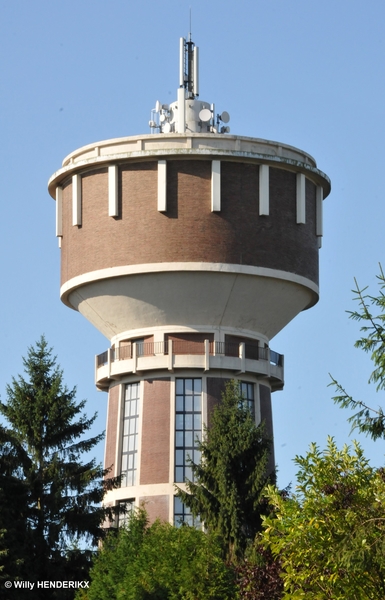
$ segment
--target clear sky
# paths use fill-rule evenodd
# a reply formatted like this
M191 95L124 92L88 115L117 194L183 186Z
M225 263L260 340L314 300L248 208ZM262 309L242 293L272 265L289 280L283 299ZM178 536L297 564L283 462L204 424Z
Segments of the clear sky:
M385 39L384 35L385 3L381 0L266 1L174 0L132 2L128 0L34 0L0 1L1 72L0 123L1 181L0 258L1 262L0 393L4 401L6 384L22 370L22 357L43 332L57 353L68 387L78 386L78 399L88 398L87 411L99 411L94 433L104 429L107 396L94 388L94 355L108 348L108 341L79 314L62 305L59 296L59 251L55 234L55 203L47 193L47 181L70 151L99 140L149 132L148 121L156 100L166 103L175 100L178 83L179 37L188 35L191 6L193 39L200 49L200 99L215 102L217 110L231 113L231 133L280 141L298 147L315 157L318 167L332 179L332 193L324 202L324 237L320 257L320 300L317 306L299 315L270 343L273 349L285 355L285 389L273 395L276 456L281 487L295 480L294 455L305 453L311 441L325 447L327 435L334 435L339 445L349 441L348 412L334 406L327 373L331 372L352 394L376 406L383 400L367 382L371 369L370 359L352 347L359 334L358 326L344 312L354 308L351 291L355 277L375 293L378 263L384 260L384 175ZM384 442L375 443L356 435L363 443L373 464L384 464ZM102 461L102 447L97 448L97 458Z

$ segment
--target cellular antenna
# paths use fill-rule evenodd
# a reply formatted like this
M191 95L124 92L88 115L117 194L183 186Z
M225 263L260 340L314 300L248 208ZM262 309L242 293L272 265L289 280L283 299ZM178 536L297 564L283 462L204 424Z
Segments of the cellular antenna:
M180 81L179 86L185 88L185 99L195 99L199 94L199 84L198 80L199 76L198 57L198 49L192 40L192 10L190 6L190 23L189 32L187 40L184 38L180 38L180 74L179 79Z
M152 111L149 123L152 133L229 133L230 128L220 125L228 122L230 117L226 111L216 116L214 104L199 100L199 50L192 40L191 26L192 12L190 6L190 31L187 38L180 38L179 49L179 87L177 91L177 100L169 105L158 102Z

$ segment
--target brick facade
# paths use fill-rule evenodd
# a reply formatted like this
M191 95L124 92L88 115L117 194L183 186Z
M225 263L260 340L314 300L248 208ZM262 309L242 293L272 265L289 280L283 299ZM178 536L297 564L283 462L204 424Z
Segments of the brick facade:
M185 333L167 334L166 339L173 342L173 354L196 354L200 355L204 354L204 343L207 339L211 344L214 340L214 333L191 333L183 332Z
M144 507L147 513L148 518L150 523L153 523L156 519L160 519L162 521L169 521L169 496L165 495L159 495L157 496L144 496L139 498L140 505Z
M296 225L296 173L273 167L270 168L270 216L259 216L259 165L221 160L221 212L211 212L211 160L168 160L167 165L167 211L163 213L157 211L157 161L122 164L119 171L120 211L118 218L108 216L108 174L106 168L85 172L82 176L82 226L72 226L72 185L70 181L64 186L63 197L62 284L74 277L92 271L118 266L165 262L205 262L239 264L279 269L306 277L318 284L318 249L315 228L315 204L316 186L306 179L306 224Z
M169 481L170 459L170 379L165 378L163 379L144 380L143 415L140 484L147 484L166 483Z

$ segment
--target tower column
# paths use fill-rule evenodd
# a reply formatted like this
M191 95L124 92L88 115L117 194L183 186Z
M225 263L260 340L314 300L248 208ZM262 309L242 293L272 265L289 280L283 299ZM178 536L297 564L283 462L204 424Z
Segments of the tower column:
M67 306L82 313L107 339L105 352L95 358L95 378L97 389L108 392L105 465L113 475L122 475L121 488L108 492L104 502L137 505L144 502L150 518L192 522L192 517L175 496L175 484L183 487L192 474L188 459L200 461L196 440L201 438L227 381L236 378L257 424L264 420L267 433L273 438L271 393L284 388L283 356L271 349L271 339L302 311L318 302L318 258L322 232L322 203L330 191L330 181L308 153L288 145L252 137L230 135L228 112L217 114L213 103L199 99L198 70L198 49L190 39L181 38L178 99L169 105L156 102L150 121L151 134L112 139L90 144L71 153L49 181L49 192L57 202L57 230L61 251L61 299ZM274 468L274 451L268 468Z

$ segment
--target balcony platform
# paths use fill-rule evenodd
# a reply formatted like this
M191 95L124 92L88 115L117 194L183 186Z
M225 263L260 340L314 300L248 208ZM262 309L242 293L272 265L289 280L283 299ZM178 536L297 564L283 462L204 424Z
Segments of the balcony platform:
M220 370L231 372L238 377L243 373L251 373L258 376L269 379L273 391L284 389L284 356L268 349L243 343L237 344L228 344L206 340L193 346L188 342L169 342L132 344L132 346L118 349L111 348L96 357L95 364L95 382L98 389L106 391L112 381L117 381L128 375L137 373L142 376L147 371L166 371L173 372L183 369L200 369L204 372Z

